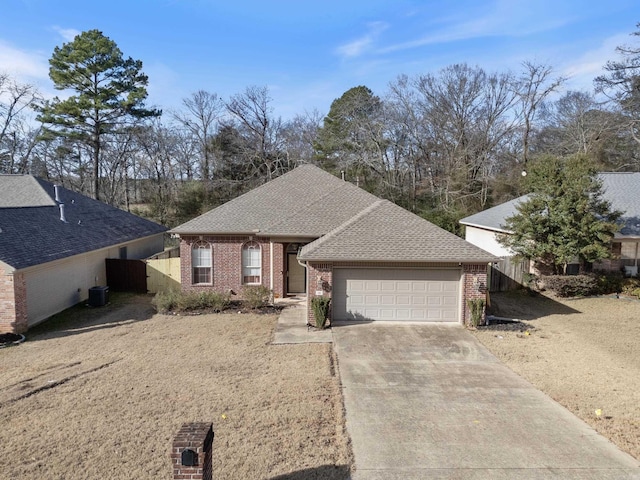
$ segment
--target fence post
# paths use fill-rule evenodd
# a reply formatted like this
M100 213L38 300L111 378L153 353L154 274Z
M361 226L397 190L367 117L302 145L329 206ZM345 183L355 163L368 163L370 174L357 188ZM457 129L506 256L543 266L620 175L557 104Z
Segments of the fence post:
M212 447L214 436L212 423L200 422L192 422L190 423L184 423L174 438L171 453L171 457L174 480L188 478L192 480L212 480Z

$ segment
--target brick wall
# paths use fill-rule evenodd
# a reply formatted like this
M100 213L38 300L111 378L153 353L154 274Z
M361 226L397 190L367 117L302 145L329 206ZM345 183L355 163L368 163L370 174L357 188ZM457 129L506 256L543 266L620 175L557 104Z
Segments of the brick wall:
M213 478L212 471L212 449L214 434L211 423L200 422L184 423L181 428L174 438L170 455L172 466L174 479L205 480L210 480ZM195 452L197 456L197 460L193 466L182 465L182 456L186 448Z
M470 312L466 302L469 299L481 298L486 300L487 284L487 264L480 264L478 265L463 265L463 276L462 283L463 287L462 298L462 323L466 325L470 324L471 320ZM484 323L484 317L481 323Z
M26 283L23 274L19 273L7 274L3 272L0 278L0 333L22 333L28 330Z
M194 291L213 290L221 292L233 291L236 295L241 296L243 287L242 280L242 246L252 240L260 245L262 262L261 284L270 289L271 274L270 269L270 255L271 251L269 239L247 236L204 236L183 236L180 243L181 275L182 291ZM191 256L192 245L197 242L207 242L213 247L213 267L212 284L193 284ZM273 248L274 261L273 288L275 295L284 296L284 244L274 243Z
M315 326L315 320L313 316L313 312L311 306L311 301L316 295L316 291L323 291L322 295L330 297L332 296L332 287L333 265L329 263L313 263L309 262L307 268L307 322ZM330 307L328 319L328 324L331 324L331 316L332 312Z

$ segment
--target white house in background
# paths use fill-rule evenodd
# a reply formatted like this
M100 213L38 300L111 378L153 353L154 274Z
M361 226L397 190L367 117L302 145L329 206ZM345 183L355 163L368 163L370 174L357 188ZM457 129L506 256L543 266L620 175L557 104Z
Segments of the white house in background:
M163 250L165 227L54 184L28 175L0 175L0 333L12 332L20 333L56 313L87 299L89 287L106 284L105 259L112 258L142 259Z
M617 172L598 174L603 183L604 198L610 202L612 209L622 211L621 228L612 241L611 246L614 257L600 262L593 268L609 271L625 270L629 274L637 274L640 255L640 172ZM499 257L507 257L513 254L498 242L497 238L498 234L510 234L504 227L506 219L516 214L518 204L528 199L526 195L462 219L460 223L465 226L465 240Z

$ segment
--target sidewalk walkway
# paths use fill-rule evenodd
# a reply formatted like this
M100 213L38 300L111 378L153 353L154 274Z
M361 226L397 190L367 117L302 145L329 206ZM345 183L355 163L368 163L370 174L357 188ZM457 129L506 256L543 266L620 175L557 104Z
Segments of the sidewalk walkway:
M307 309L306 297L295 297L283 299L278 301L279 304L288 304L281 312L274 334L274 338L271 344L290 344L313 343L332 343L332 332L330 328L322 330L317 330L313 328L308 328L306 318L306 307Z

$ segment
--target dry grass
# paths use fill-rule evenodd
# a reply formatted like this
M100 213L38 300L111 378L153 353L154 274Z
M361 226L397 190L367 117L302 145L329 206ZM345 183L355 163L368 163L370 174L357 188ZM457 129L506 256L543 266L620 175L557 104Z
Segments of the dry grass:
M636 458L640 460L640 343L637 338L640 331L640 302L627 299L603 298L591 298L570 300L552 299L543 296L529 297L517 291L492 296L492 303L500 316L524 319L520 328L497 325L479 329L474 333L492 352L514 371L525 378ZM603 411L599 417L596 410Z
M172 475L168 456L172 438L184 421L210 421L214 423L214 478L235 479L347 479L352 459L345 429L338 373L334 370L335 360L331 347L323 344L278 346L269 345L276 320L275 315L227 314L192 316L166 316L154 314L146 297L129 297L124 305L111 305L97 310L73 309L64 320L49 322L46 327L30 334L24 344L0 351L0 477L13 479L54 478L76 479L97 478L171 479Z

